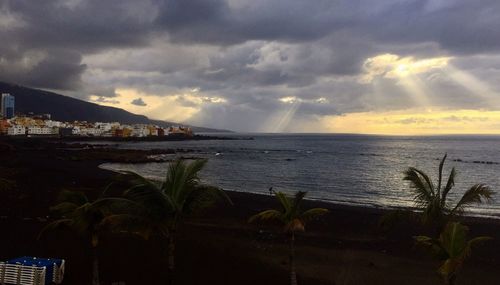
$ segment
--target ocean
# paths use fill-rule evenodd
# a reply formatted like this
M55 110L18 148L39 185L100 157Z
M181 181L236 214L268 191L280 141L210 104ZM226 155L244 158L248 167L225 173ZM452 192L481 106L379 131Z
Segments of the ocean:
M203 182L215 185L227 190L265 194L269 195L269 186L275 190L291 193L299 190L308 191L308 198L334 203L371 207L388 208L413 207L409 184L403 180L403 171L410 166L419 168L427 173L437 182L438 166L440 160L446 152L448 157L444 170L444 181L453 166L457 171L455 187L449 195L450 204L456 202L460 195L476 183L485 183L498 193L496 200L489 204L472 207L469 212L470 215L500 218L500 136L438 136L416 137L327 134L228 134L223 136L254 138L250 140L222 140L147 142L127 142L119 143L118 148L147 149L169 148L178 149L191 149L197 152L182 155L208 158L208 164L201 174ZM130 170L152 179L162 180L166 173L167 163L124 164L118 163L105 163L102 168L114 170Z

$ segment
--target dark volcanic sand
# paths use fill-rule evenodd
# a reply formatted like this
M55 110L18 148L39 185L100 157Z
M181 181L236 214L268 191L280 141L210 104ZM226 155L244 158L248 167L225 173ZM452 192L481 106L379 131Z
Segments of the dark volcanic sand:
M75 160L68 157L68 152L42 144L35 146L21 147L11 150L0 142L0 176L15 181L17 185L14 189L0 191L0 260L5 260L19 256L28 255L66 258L67 267L65 284L90 284L90 262L87 244L71 233L63 231L50 232L37 241L39 230L46 224L45 219L58 191L64 188L84 191L91 197L95 197L112 179L115 174L97 167L103 161L95 157ZM412 236L421 233L418 227L408 224L400 226L388 233L382 232L377 224L384 210L340 206L318 202L308 201L305 207L320 206L331 209L331 213L320 220L309 224L306 233L299 236L297 242L297 268L300 284L440 284L435 271L437 264L423 252L413 247ZM286 239L280 232L280 226L248 225L248 217L261 210L277 205L272 197L234 192L230 194L235 206L221 205L187 221L180 229L177 253L178 284L288 284L287 249ZM165 284L166 267L163 242L156 240L145 241L127 236L107 235L102 238L100 248L100 260L101 278L106 284L123 280L127 284ZM496 239L475 250L467 262L457 284L497 284L500 277L500 226L498 221L482 219L468 219L466 223L471 227L471 235L490 235Z

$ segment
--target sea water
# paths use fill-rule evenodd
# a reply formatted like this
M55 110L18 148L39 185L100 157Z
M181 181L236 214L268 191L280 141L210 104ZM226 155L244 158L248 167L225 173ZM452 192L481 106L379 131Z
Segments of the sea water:
M201 173L202 182L215 185L227 190L267 194L272 186L274 190L292 193L299 190L308 191L308 198L336 203L388 208L413 207L411 190L408 183L403 180L404 170L410 167L416 167L428 173L437 185L438 164L445 153L449 154L443 173L445 182L453 166L457 171L454 188L449 195L449 202L454 203L468 189L476 183L485 183L499 194L491 204L472 207L470 213L479 216L500 217L500 136L440 136L418 137L354 135L292 134L227 134L233 137L252 137L252 140L217 140L150 142L125 142L117 144L119 148L147 149L169 148L174 149L189 149L197 152L180 155L208 158L208 163ZM100 167L117 171L122 170L131 170L152 179L161 180L165 178L168 163L122 164L118 163L106 163Z

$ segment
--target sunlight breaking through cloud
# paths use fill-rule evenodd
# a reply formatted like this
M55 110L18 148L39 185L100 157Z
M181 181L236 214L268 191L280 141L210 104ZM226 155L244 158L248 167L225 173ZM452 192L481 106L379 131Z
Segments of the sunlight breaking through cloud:
M440 69L446 67L451 57L441 57L421 59L416 59L412 56L406 57L400 57L399 55L386 53L369 58L363 63L364 74L359 78L359 82L365 84L371 83L376 77L393 78L403 78L409 76L428 72L435 69Z
M493 104L495 106L500 106L499 104L498 95L489 85L468 72L463 71L453 66L450 65L446 67L446 75L453 79L455 83L459 84L463 88L467 90L473 94L471 95L477 96L488 102L489 104Z

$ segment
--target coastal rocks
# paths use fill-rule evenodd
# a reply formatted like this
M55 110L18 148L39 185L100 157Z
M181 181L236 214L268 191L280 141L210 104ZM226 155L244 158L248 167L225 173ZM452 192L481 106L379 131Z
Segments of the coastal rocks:
M454 159L451 161L462 163L467 163L480 164L495 165L499 165L500 163L500 162L493 161L481 160L474 160L470 161L459 159ZM440 158L436 158L436 160L440 160Z

